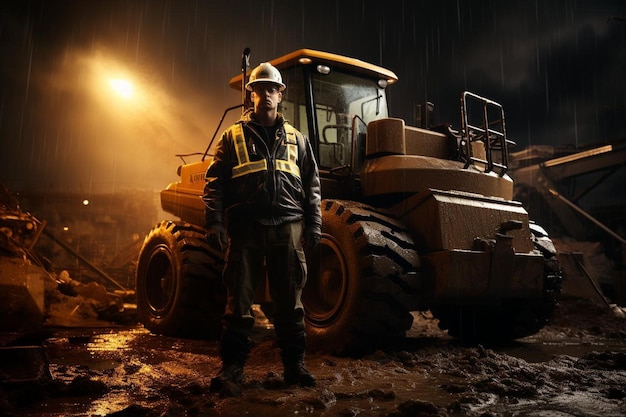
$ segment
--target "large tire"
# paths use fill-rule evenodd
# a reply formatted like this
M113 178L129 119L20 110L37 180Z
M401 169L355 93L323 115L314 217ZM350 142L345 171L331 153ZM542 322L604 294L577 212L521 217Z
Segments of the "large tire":
M204 230L190 224L182 222L163 221L153 229L146 237L138 259L137 272L137 306L139 320L146 328L155 333L170 336L204 339L217 339L221 332L221 317L224 311L225 301L225 290L222 283L221 274L224 263L223 253L218 249L209 247L204 237Z
M309 345L315 350L342 355L364 353L373 350L392 338L404 335L411 326L413 320L410 312L416 304L418 281L419 260L412 240L405 228L388 215L363 204L347 201L323 200L322 205L323 226L321 242L314 254L309 254L309 275L303 294L303 300Z
M433 314L439 321L439 327L447 331L451 336L460 338L470 343L503 343L535 334L541 330L552 316L561 290L562 278L561 271L556 256L556 249L545 231L535 224L531 224L531 232L535 250L544 256L544 281L543 298L532 301L521 299L502 300L499 305L476 306L470 305L439 306L432 309Z

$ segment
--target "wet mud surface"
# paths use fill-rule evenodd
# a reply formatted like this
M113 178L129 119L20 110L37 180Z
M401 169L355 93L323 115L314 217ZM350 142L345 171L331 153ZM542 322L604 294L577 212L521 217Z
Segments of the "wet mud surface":
M466 346L438 330L436 323L427 313L416 313L414 326L404 339L386 349L358 358L350 358L311 353L307 357L307 366L319 381L315 388L286 387L282 381L282 368L271 330L262 322L255 328L253 352L246 368L246 377L238 397L224 397L208 391L210 379L220 368L217 342L186 340L153 335L140 327L113 327L74 329L50 329L51 333L43 342L51 378L3 386L0 395L0 416L302 416L608 416L626 416L626 320L617 317L604 307L579 300L563 301L552 323L538 334L505 346Z

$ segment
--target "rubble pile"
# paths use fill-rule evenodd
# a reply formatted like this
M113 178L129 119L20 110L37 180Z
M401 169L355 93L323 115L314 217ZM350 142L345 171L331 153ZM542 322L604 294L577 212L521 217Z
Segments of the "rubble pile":
M44 326L70 327L75 326L102 326L121 321L127 323L134 318L134 307L124 301L135 294L131 291L117 289L112 291L100 283L93 281L87 283L72 279L68 271L64 270L57 273L44 258L37 255L35 245L44 231L46 224L29 213L22 210L19 204L4 186L0 183L0 312L1 320L0 331L9 332L27 332L37 330Z
M67 271L62 271L58 276L57 285L50 288L46 293L46 299L48 303L48 307L44 325L51 327L74 327L78 326L97 327L111 326L116 323L128 323L134 318L134 309L124 302L124 298L129 293L117 290L111 293L102 285L95 282L83 283L72 279Z

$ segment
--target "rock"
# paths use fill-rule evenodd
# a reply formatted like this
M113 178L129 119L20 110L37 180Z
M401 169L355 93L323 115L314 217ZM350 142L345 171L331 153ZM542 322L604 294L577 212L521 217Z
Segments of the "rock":
M133 404L122 410L107 414L106 417L141 417L148 416L152 410L137 404Z
M229 381L226 381L223 386L219 393L220 397L224 398L235 397L241 397L242 393L242 391L241 387L233 382Z
M400 404L395 408L398 410L390 414L389 417L417 417L415 416L424 417L447 417L448 413L442 408L436 406L430 402L418 400L410 400Z

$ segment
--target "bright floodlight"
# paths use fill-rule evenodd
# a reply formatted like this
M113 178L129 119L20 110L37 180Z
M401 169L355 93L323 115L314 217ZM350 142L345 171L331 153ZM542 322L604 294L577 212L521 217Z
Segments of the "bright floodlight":
M131 83L127 80L121 79L109 79L109 83L113 90L123 98L128 100L132 96L133 92L133 87Z

